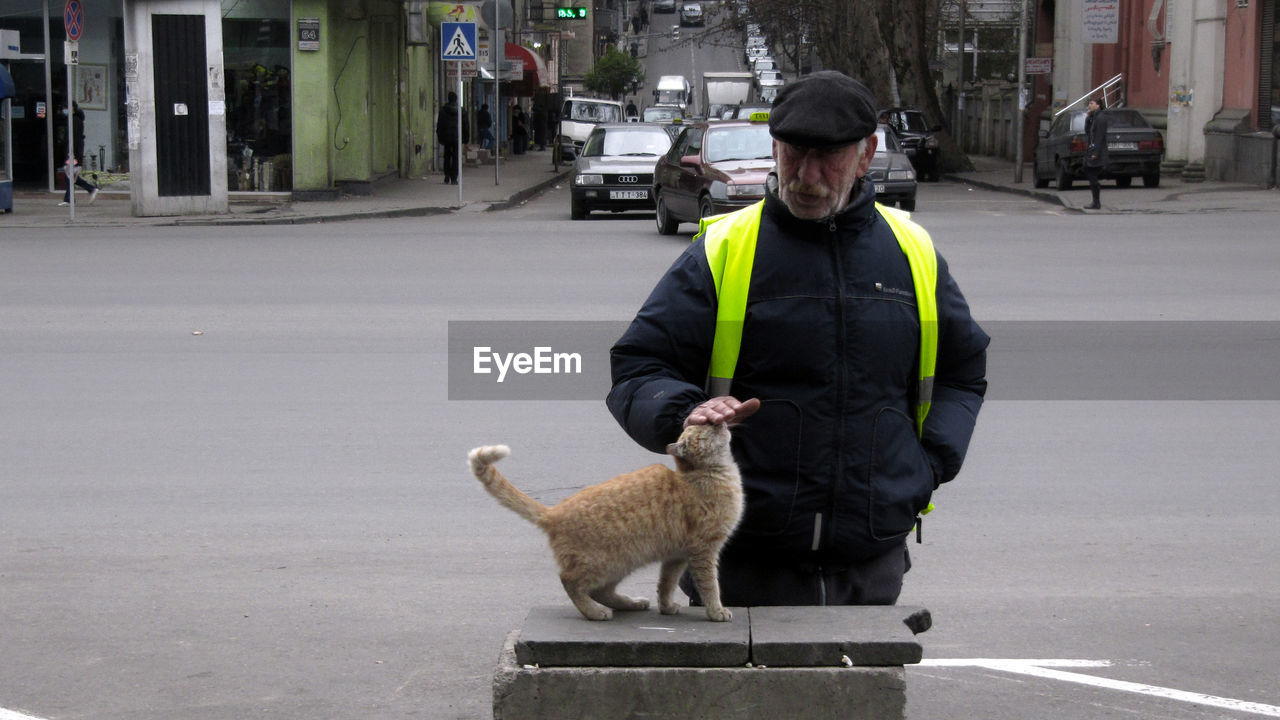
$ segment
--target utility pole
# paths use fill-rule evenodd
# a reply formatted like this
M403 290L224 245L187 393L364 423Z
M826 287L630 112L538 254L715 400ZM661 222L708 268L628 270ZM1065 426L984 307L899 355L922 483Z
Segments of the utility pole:
M959 57L958 69L959 73L958 80L958 98L957 102L956 139L962 152L965 152L964 139L965 113L965 24L967 9L967 0L960 0L959 31L958 47Z
M1018 104L1014 180L1015 184L1020 184L1023 180L1024 149L1026 124L1026 113L1030 94L1025 88L1025 67L1027 55L1027 40L1028 0L1022 0L1019 31L1019 53L1017 79Z

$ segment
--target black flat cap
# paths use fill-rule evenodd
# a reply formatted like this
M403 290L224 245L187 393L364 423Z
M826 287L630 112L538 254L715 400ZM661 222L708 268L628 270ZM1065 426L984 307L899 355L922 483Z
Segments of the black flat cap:
M837 71L821 71L803 76L785 86L778 92L771 111L769 123L770 133L775 139L797 146L821 148L837 148L855 143L875 132L877 125L876 103L872 92L859 82Z

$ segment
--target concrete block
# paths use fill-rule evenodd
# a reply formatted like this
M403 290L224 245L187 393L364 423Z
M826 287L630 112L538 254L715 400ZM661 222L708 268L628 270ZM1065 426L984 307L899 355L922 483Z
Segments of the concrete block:
M507 639L494 680L494 720L599 720L603 718L643 718L660 720L906 720L905 672L902 667L750 668L743 666L731 668L577 667L532 667L516 663L516 632ZM606 627L611 623L589 623Z
M654 610L633 612L616 612L610 621L587 621L574 607L567 605L533 608L527 616L515 647L517 662L522 665L561 666L731 667L745 665L749 660L750 631L748 610L736 609L731 622L711 622L702 608L684 608L679 615L662 615Z
M750 610L751 632L751 662L771 667L790 666L840 666L846 656L854 666L898 666L920 662L923 650L905 621L928 615L923 608L904 606L829 606L825 607L757 607Z

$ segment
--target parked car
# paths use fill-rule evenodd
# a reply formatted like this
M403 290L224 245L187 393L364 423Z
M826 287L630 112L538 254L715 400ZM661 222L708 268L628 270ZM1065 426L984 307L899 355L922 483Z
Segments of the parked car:
M664 105L660 104L647 107L642 111L642 121L648 123L670 123L678 120L682 121L685 117L684 111L679 105Z
M1128 108L1113 108L1098 111L1107 115L1107 162L1100 177L1114 179L1118 187L1130 187L1133 177L1141 177L1145 187L1158 187L1160 182L1160 166L1164 151L1164 137L1136 110ZM1069 190L1074 180L1085 178L1084 165L1087 143L1084 133L1087 110L1072 110L1059 114L1047 131L1041 131L1034 156L1033 176L1035 188L1046 188L1051 180L1056 181L1059 190Z
M893 130L885 124L880 124L876 130L877 148L867 174L875 186L877 201L885 205L898 205L902 210L913 211L916 206L917 184L916 173L909 158Z
M895 107L881 111L881 119L893 130L916 171L919 178L934 181L939 180L939 144L936 134L941 130L940 126L929 126L923 112L917 109Z
M778 65L772 56L765 55L756 57L751 59L751 68L753 72L758 72L764 70L779 70Z
M652 0L652 11L656 13L658 12L667 13L675 13L677 8L676 5L676 0Z
M593 129L574 164L571 187L571 219L582 220L593 210L609 210L615 212L630 210L652 210L654 206L651 190L655 162L672 146L672 135L661 126L641 123L616 123L599 125Z
M657 163L654 169L653 190L658 231L665 235L674 234L681 222L696 222L702 217L736 210L764 197L766 177L773 167L772 142L766 121L750 121L698 122L687 126L667 153Z
M686 25L691 26L696 25L700 26L704 24L704 18L703 9L700 3L696 2L684 2L682 6L680 15L681 25Z

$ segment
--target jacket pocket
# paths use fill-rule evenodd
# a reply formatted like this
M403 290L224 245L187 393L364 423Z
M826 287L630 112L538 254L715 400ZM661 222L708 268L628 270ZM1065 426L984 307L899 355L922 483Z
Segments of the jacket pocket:
M782 534L787 530L794 512L799 486L800 449L802 437L802 417L798 404L789 400L764 400L759 411L734 429L734 453L740 465L746 499L743 517L738 532L745 535L762 536Z
M870 534L874 540L886 540L905 535L915 525L917 514L927 506L933 489L932 472L928 459L915 434L913 423L905 413L891 408L884 408L878 412L874 425L868 483L870 491L870 504L868 517Z

